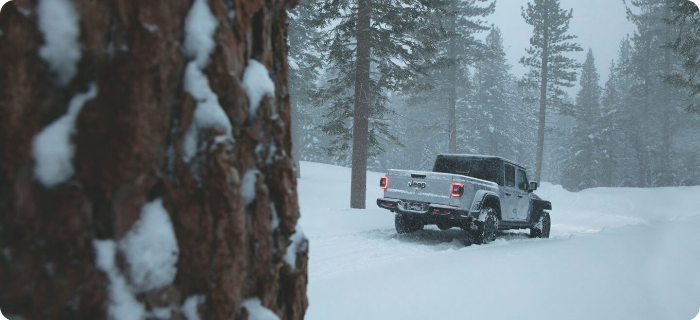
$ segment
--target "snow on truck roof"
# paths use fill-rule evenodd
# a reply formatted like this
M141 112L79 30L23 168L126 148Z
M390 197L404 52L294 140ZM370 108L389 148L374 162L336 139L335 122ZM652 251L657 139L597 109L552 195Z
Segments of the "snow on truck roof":
M486 155L472 154L446 154L442 153L444 154L438 154L438 157L457 157L470 158L491 159L495 159L505 161L520 167L525 167L516 162L509 159L497 156Z

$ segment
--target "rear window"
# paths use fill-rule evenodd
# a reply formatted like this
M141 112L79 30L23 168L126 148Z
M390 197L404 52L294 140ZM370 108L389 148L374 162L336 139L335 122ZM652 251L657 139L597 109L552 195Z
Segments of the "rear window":
M443 173L455 174L467 176L483 180L499 183L498 178L498 168L499 162L494 159L480 159L472 158L450 157L438 157L435 163L433 170L434 172Z

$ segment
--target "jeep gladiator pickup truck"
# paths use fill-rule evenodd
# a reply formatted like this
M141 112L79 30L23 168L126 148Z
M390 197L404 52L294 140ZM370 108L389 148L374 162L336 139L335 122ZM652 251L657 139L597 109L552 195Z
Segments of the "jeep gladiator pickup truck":
M434 224L442 230L458 227L470 232L477 243L487 243L493 241L497 230L518 229L529 229L531 238L549 238L551 220L548 212L552 207L550 201L544 201L532 192L538 188L537 182L529 182L524 167L505 159L498 157L475 155L450 155L446 154L437 156L432 172L421 172L401 170L389 170L387 174L380 179L380 188L384 190L384 197L377 199L378 206L395 213L395 226L398 233L408 233L420 230L426 225Z

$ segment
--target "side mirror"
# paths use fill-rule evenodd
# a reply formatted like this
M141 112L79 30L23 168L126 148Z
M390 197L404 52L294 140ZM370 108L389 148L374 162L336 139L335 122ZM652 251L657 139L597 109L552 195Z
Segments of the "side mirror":
M538 186L538 183L536 182L530 182L529 185L529 191L531 192L537 190Z

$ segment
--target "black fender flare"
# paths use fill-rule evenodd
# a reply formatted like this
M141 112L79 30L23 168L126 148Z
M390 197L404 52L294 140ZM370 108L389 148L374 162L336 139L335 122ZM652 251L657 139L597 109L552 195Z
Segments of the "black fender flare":
M552 208L551 202L539 199L532 199L531 202L531 209L530 222L533 223L537 223L539 220L542 214L545 210L551 210Z
M483 222L485 219L485 214L480 210L485 207L489 207L493 208L496 212L497 217L499 221L502 220L502 216L500 198L495 192L487 190L480 190L476 192L476 193L472 203L470 211L479 221Z

